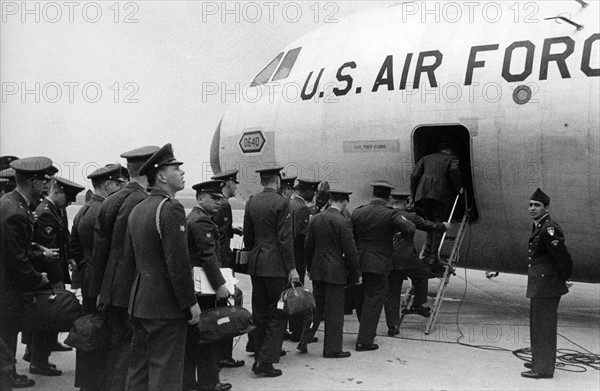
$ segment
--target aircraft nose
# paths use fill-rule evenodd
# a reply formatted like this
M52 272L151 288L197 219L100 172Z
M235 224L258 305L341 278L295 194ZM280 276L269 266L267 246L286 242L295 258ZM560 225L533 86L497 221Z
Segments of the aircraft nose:
M222 119L221 119L214 133L211 145L210 152L210 160L212 172L217 173L221 172L220 159L219 155L220 149L220 138Z

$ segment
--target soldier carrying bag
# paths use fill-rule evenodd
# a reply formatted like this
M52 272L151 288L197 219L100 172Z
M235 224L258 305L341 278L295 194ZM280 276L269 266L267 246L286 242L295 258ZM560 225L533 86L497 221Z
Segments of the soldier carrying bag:
M73 325L75 320L80 316L81 306L75 295L70 291L63 289L56 289L55 288L22 293L20 299L20 330L32 332L39 331L53 331L62 332L69 331Z

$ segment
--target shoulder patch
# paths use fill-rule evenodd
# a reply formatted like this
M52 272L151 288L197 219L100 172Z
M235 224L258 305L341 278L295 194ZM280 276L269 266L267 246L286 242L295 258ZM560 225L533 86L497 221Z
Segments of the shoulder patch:
M549 227L548 226L547 231L551 236L553 236L555 231L554 232L554 227Z
M185 225L184 224L180 225L180 228L179 228L181 232L185 232Z
M53 231L53 227L49 226L44 228L44 233L45 231L46 235L51 235Z
M557 245L558 247L559 241L560 240L553 240L551 243L552 245L556 247Z

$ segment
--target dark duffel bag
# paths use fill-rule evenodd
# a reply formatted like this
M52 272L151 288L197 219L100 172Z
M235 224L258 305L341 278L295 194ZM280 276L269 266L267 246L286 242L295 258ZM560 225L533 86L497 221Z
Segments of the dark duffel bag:
M197 331L194 336L202 343L211 343L239 336L255 330L255 326L253 325L252 316L250 312L244 308L239 306L224 306L202 311L199 323L196 325Z
M85 315L75 320L74 324L70 331L68 336L63 343L82 351L91 352L102 349L107 346L110 341L110 332L107 323L103 314L99 313Z
M314 310L316 306L315 300L311 292L301 286L299 287L293 287L285 290L281 293L280 300L283 304L283 308L280 308L289 315L299 314L308 311ZM277 307L281 307L280 303Z
M81 306L75 295L70 291L63 289L49 289L22 293L20 299L21 307L19 313L21 331L51 331L62 332L69 331L73 325L75 320L80 317Z

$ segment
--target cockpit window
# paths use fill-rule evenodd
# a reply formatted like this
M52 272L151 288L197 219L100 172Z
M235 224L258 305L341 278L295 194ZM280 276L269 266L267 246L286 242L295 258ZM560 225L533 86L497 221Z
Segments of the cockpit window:
M256 86L264 84L268 81L275 70L280 60L283 55L283 51L273 59L254 79L251 84L251 86Z
M301 49L302 48L297 48L289 51L286 55L275 75L272 80L274 81L284 79L288 77Z

